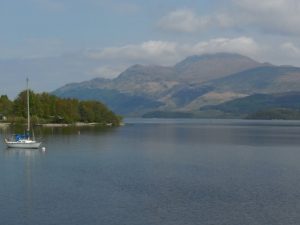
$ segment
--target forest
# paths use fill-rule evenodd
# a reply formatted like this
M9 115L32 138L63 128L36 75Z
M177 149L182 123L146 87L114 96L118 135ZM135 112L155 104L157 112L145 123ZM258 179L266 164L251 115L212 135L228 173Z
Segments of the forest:
M93 123L97 123L105 125L118 126L120 125L122 118L114 113L99 101L82 101L75 99L65 99L46 93L35 93L30 90L29 92L31 121L35 124L50 123L69 123L67 124L78 122ZM6 95L0 95L0 113L3 118L6 117L8 122L15 123L21 122L26 122L27 112L27 98L26 91L22 91L12 102Z

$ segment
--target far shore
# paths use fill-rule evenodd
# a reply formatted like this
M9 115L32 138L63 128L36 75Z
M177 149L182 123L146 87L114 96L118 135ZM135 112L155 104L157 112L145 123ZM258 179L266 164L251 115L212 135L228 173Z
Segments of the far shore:
M65 127L74 126L78 127L89 126L93 126L102 125L104 124L96 123L89 123L77 122L75 123L70 124L64 123L61 124L57 123L53 123L41 124L37 124L37 126L50 127ZM111 126L111 124L107 124L104 126Z
M97 126L103 126L110 127L113 125L110 123L105 124L99 123L91 123L77 122L75 123L68 124L66 123L61 123L63 124L57 123L51 123L41 124L37 124L34 126L50 127L73 127L71 126L80 127L90 126L88 127ZM0 128L5 128L11 125L8 123L0 122Z

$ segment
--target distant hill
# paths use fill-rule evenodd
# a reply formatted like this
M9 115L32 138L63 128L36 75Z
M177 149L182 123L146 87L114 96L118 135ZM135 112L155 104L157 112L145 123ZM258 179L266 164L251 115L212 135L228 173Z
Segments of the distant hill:
M272 109L268 109L259 111L251 114L246 117L246 119L250 119L255 120L253 119L260 120L300 120L300 110L296 109L286 109L278 108L274 108Z
M300 68L289 66L282 67L276 66L264 66L260 67L251 69L228 76L220 79L214 80L206 84L215 87L215 91L221 92L228 91L251 94L256 93L274 93L290 91L295 91L300 90Z
M287 110L288 109L292 111L294 110L299 111L300 109L300 92L286 92L288 93L264 94L256 94L246 97L237 99L223 103L218 105L210 106L205 106L200 109L200 111L205 112L218 111L228 115L229 114L235 117L254 117L255 114L264 112L268 118L268 113L275 113L275 111L280 112L277 110L281 109L281 114L283 109ZM259 114L256 115L259 116Z
M99 78L80 83L68 84L54 91L54 94L61 97L75 97L81 99L93 99L102 101L119 114L133 116L139 116L156 111L161 115L167 115L163 112L168 112L168 115L190 115L190 113L199 113L199 109L208 106L210 107L255 94L267 94L296 91L300 91L300 68L289 66L276 66L266 63L260 63L248 57L236 54L226 53L219 53L196 56L191 56L178 63L172 67L168 67L155 65L135 65L130 67L123 72L116 78L111 80Z

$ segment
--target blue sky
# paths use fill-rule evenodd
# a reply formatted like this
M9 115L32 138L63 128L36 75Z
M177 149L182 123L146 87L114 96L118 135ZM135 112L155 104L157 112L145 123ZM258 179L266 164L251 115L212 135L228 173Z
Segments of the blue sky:
M89 48L103 48L111 46L117 46L163 38L172 38L168 34L164 33L157 29L157 23L159 19L170 11L182 8L196 8L203 9L211 6L203 0L201 4L196 1L121 1L89 0L75 0L71 1L65 0L4 0L0 4L2 48L10 47L11 51L6 50L6 54L1 53L1 57L5 58L10 56L17 57L29 54L38 54L33 51L26 52L22 47L23 44L41 45L45 43L60 47L57 53L64 53L64 51L78 51ZM44 47L39 50L41 55L54 54L48 48Z
M289 64L300 66L300 42L299 38L300 30L300 2L296 0L186 0L143 1L139 0L124 1L118 0L2 0L0 4L0 67L0 94L7 94L12 98L24 87L26 75L30 77L32 88L36 91L51 91L69 82L78 82L98 77L113 78L129 66L135 64L151 64L172 65L190 55L219 52L234 52L246 55L260 61L266 61L276 64Z

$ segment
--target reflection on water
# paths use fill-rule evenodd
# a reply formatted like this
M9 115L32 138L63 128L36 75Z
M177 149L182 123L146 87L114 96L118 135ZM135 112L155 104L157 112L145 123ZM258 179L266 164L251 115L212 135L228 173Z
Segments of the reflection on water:
M34 210L34 187L33 189L34 181L34 175L33 171L35 168L35 164L41 154L45 154L41 150L25 149L13 149L3 148L3 157L2 162L5 162L1 166L2 171L0 176L2 185L4 184L3 188L0 189L1 191L0 197L3 205L2 205L6 209L15 210L14 214L3 214L0 216L2 221L5 224L12 224L16 222L19 224L31 224L32 211ZM23 219L18 218L17 220L11 221L10 217L18 215L19 212Z
M51 128L37 130L43 137L43 146L46 146L46 152L35 150L6 149L2 142L0 148L0 224L10 225L17 224L27 225L32 224L62 224L66 225L93 224L162 224L166 225L197 224L228 224L232 225L273 224L300 224L300 150L300 126L297 122L267 121L258 122L218 120L132 120L128 120L126 126L114 129L88 128Z
M27 149L11 148L6 148L4 151L4 155L7 157L13 157L11 156L26 158L27 160L27 158L31 160L35 158L39 153L40 155L41 150L37 149Z
M112 132L117 128L112 128L97 126L87 126L79 127L75 126L59 127L49 127L35 126L33 129L36 136L42 137L50 135L58 135L56 134L64 135L79 134L82 132L80 131L89 132ZM26 131L26 127L19 125L13 125L15 126L4 127L0 129L0 134L1 134L5 136L18 133L23 133Z

